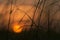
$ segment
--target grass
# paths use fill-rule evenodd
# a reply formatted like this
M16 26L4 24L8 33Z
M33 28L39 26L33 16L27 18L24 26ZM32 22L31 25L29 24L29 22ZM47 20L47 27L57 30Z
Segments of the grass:
M52 31L48 32L44 32L39 30L38 32L35 28L35 30L26 31L22 31L24 32L18 34L11 32L3 30L0 31L0 40L59 40L60 38L60 34L57 33Z

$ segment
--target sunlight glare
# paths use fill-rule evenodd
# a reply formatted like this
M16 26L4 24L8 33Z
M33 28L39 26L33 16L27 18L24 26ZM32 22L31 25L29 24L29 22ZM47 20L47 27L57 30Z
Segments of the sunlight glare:
M19 33L22 32L23 27L22 29L21 25L15 23L13 26L13 30L15 33Z

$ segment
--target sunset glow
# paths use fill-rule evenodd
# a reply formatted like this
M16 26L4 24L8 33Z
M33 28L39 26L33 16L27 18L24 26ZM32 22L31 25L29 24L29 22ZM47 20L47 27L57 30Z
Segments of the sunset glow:
M21 30L24 28L20 27L22 26L16 23L14 23L12 28L15 33L19 33L23 31Z

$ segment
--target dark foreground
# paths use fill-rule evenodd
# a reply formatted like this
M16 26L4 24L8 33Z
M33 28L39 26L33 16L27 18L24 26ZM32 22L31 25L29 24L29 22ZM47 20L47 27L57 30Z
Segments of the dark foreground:
M33 30L34 31L29 30L31 31L25 31L21 33L17 34L16 34L12 32L2 30L1 32L0 30L0 40L60 40L60 34L58 34L54 32L50 31L52 32L45 32Z

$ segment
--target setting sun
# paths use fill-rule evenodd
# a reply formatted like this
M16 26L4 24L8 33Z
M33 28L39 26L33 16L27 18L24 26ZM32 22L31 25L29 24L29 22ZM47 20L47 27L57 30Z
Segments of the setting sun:
M18 33L22 32L22 28L23 30L22 26L16 23L12 26L14 27L12 28L15 33Z

